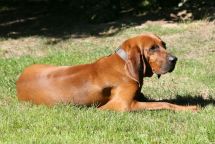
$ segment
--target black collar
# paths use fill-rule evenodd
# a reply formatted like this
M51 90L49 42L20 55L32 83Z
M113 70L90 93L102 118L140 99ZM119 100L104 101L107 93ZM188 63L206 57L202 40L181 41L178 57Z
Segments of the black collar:
M119 48L116 49L115 52L117 55L125 61L128 59L128 56L126 52L125 53L125 49L124 51L123 49L119 47Z

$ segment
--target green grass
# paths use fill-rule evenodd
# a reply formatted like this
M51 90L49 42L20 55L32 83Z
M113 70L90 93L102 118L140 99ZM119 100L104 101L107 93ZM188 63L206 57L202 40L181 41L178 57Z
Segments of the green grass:
M93 37L70 39L52 44L53 39L42 37L36 37L20 38L15 40L11 39L0 39L1 47L0 72L0 143L102 143L170 143L187 144L200 143L215 143L215 61L215 30L215 24L203 21L186 23L176 24L148 24L141 26L128 28L111 37ZM196 103L203 106L200 111L196 113L188 112L156 111L145 111L130 113L120 113L104 111L100 111L93 107L89 108L69 105L60 105L50 108L43 106L37 106L27 103L19 103L16 98L15 82L19 75L26 66L35 63L42 63L58 65L72 65L84 63L89 63L102 56L111 54L123 40L145 32L152 32L157 34L166 41L169 50L175 53L180 58L174 72L170 74L163 75L159 80L155 77L145 79L142 91L148 97L154 99L167 99L188 104Z

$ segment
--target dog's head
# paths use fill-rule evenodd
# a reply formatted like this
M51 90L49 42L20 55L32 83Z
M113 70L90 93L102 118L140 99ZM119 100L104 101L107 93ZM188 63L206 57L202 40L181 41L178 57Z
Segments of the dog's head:
M167 52L165 42L162 41L158 36L151 34L146 34L129 39L124 42L121 47L124 49L128 56L127 60L126 61L126 69L130 77L139 82L139 83L143 83L142 82L143 77L151 77L154 73L158 75L159 76L168 72L172 72L174 69L176 64L177 58L171 54Z

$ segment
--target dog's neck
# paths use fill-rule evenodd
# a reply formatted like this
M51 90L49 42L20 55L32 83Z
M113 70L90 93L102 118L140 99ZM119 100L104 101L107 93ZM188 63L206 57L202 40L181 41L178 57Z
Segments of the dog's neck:
M116 49L115 52L119 57L125 61L128 59L128 55L127 54L123 49L119 47L119 48Z
M126 62L128 59L128 55L125 51L125 50L119 47L119 48L116 49L115 52L117 56L119 56L126 64ZM141 89L143 82L143 76L141 71L141 73L140 80L138 81L140 89Z
M142 82L144 76L145 77L151 77L153 74L151 67L144 56L143 57L143 61L145 61L145 69L148 69L144 72L140 72L142 73L140 74L145 73L139 77L142 77L140 78L141 80L140 84L142 87L143 80ZM125 63L128 59L128 55L123 48L120 47L115 50L115 54L118 55ZM142 64L143 66L143 63Z

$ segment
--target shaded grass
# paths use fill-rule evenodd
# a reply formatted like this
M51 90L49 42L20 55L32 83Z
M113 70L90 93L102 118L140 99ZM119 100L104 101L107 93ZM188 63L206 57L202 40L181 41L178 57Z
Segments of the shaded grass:
M0 61L0 143L118 143L182 143L215 143L215 110L214 106L215 84L214 86L215 69L214 65L215 55L213 52L209 51L214 43L213 31L209 31L203 36L199 35L199 31L205 28L205 22L197 22L171 26L167 24L147 24L140 27L135 27L127 29L112 37L105 37L97 38L93 37L77 39L73 38L55 43L56 39L42 38L38 37L36 41L40 44L33 44L29 49L36 51L45 50L43 55L37 56L34 52L30 51L28 53L22 52L29 48L27 46L23 51L22 47L26 42L19 45L17 48L21 55L12 52L6 55L2 55ZM19 103L16 98L15 82L19 75L25 67L31 64L38 63L61 65L72 65L84 63L89 63L102 56L111 54L120 43L127 38L146 31L157 33L166 41L170 51L173 51L180 58L174 72L170 74L163 75L159 80L155 77L145 79L144 86L142 90L145 96L152 99L159 100L165 99L167 101L184 105L191 104L197 104L203 107L198 113L187 112L157 111L144 111L132 113L119 113L103 111L99 111L94 107L88 108L69 105L60 105L50 108L43 106L37 106L27 103ZM201 50L202 45L205 47L204 54L195 52L195 50ZM209 23L209 28L214 27L214 23ZM9 44L11 40L0 40ZM204 41L196 42L204 36ZM21 41L24 39L18 39L17 42ZM12 49L14 44L11 44Z

